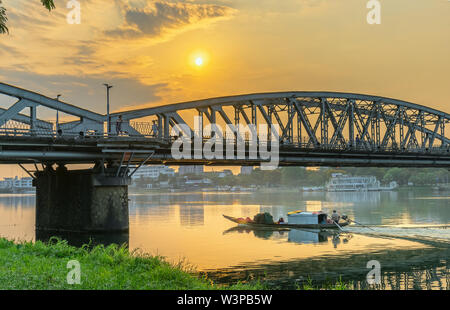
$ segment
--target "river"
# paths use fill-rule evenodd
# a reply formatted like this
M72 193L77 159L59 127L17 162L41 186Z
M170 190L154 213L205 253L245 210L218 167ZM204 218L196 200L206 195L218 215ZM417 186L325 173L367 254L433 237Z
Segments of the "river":
M171 262L183 264L219 283L245 282L258 279L277 289L291 289L308 282L314 285L322 285L338 279L351 283L354 288L411 289L450 289L449 259L450 249L450 193L436 192L430 189L412 189L389 192L332 193L319 192L307 193L270 189L265 191L235 193L229 192L129 193L130 229L129 234L101 236L65 236L72 244L80 245L91 237L98 243L128 243L130 250L139 249L152 254L164 256ZM260 212L270 212L276 219L293 210L328 211L336 210L363 224L367 224L370 228L353 225L345 227L343 232L323 233L301 230L279 231L257 231L236 228L235 224L223 218L222 214L238 217L251 217ZM49 236L35 232L35 195L17 195L1 194L0 199L0 236L16 240L46 240ZM368 261L378 260L381 270L381 282L374 286L367 285Z

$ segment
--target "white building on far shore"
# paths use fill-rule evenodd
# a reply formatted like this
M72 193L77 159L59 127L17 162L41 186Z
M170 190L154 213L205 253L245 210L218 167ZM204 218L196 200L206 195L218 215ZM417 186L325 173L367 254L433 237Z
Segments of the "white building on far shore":
M204 173L204 166L202 165L190 165L186 166L180 166L178 171L179 175L183 175L190 174L200 175Z
M240 174L243 175L248 175L252 174L252 173L254 169L254 167L252 166L241 166L240 170Z
M140 167L132 177L132 179L147 178L158 179L161 174L170 176L174 176L175 174L175 170L164 165L149 165L147 166Z
M4 179L0 181L0 188L3 189L26 189L33 188L33 183L32 185L33 178L29 177L20 178L16 176L13 178L4 178Z

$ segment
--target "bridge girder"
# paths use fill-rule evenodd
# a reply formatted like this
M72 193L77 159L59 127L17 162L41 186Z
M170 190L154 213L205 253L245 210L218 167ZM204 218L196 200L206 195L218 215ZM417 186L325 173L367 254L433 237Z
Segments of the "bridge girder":
M259 144L274 133L281 144L280 155L281 164L297 164L306 165L308 160L312 163L336 165L342 157L342 164L389 165L390 156L394 165L401 165L401 155L413 156L409 165L416 165L421 156L428 161L427 165L445 166L450 160L450 135L449 130L450 114L427 107L404 101L383 97L349 93L329 92L301 92L297 91L241 95L207 99L114 113L110 115L114 130L115 122L120 114L124 121L122 130L128 133L122 139L136 138L145 141L150 136L170 145L174 138L173 133L178 136L181 131L190 138L201 137L202 141L211 138L202 128L206 125L219 124L229 128L235 133L231 137L223 135L224 139L248 143L248 135L257 135L256 140ZM42 106L77 117L77 121L67 122L58 124L63 131L75 133L95 128L104 140L112 137L104 136L103 129L107 120L106 116L84 109L26 90L0 82L0 93L17 98L17 102L7 109L0 109L0 132L12 122L18 122L28 126L32 136L36 136L36 131L48 131L52 137L56 127L49 121L38 119L36 115L36 107ZM12 160L22 152L27 160L33 161L34 155L41 160L50 152L35 149L26 156L26 151L12 149L7 153L0 151L0 160ZM152 158L161 162L174 163L169 153L171 147L166 147L164 153L158 153ZM157 119L158 133L153 133L151 124L135 121L147 117ZM103 151L93 150L96 155L86 156L85 160L104 158L115 158L109 152L107 157ZM60 160L69 160L70 156L78 151L64 153L59 149L59 153L54 153L54 158ZM262 136L254 130L261 125L266 125L267 135ZM192 120L193 116L200 116L201 128L196 127ZM293 155L289 152L285 153L284 147L302 152ZM311 153L315 156L323 156L324 160L312 160ZM383 158L373 159L370 154L379 153ZM30 108L29 115L21 114L23 110ZM230 163L245 164L245 161L231 161ZM274 125L279 126L279 132L273 132ZM242 130L242 126L249 126L252 130ZM122 149L118 152L122 155L126 150ZM215 164L210 162L200 161L205 164Z
M417 149L446 148L450 143L450 136L449 132L450 114L427 107L404 101L383 97L348 93L326 92L282 92L244 95L215 98L116 113L111 115L114 120L119 114L127 121L157 115L161 115L170 119L170 128L165 130L166 136L176 124L192 125L188 127L193 133L193 122L183 120L180 113L199 112L210 124L216 121L216 111L221 121L235 130L238 124L242 124L241 115L246 125L257 125L263 123L268 125L277 124L280 128L280 140L289 143L303 143L317 147L356 146L359 139L359 146L372 150L394 147L406 150ZM250 110L251 118L245 112Z
M106 116L45 96L37 93L4 83L0 83L0 94L6 95L18 99L14 104L7 109L0 109L0 127L10 127L7 122L17 122L28 126L20 129L28 128L34 132L44 132L49 130L53 130L53 124L47 121L38 119L36 112L39 106L45 107L52 110L62 112L78 118L78 121L65 123L61 123L59 128L63 128L75 132L90 130L95 130L103 134L103 124L106 120ZM30 108L29 116L19 113L26 108Z

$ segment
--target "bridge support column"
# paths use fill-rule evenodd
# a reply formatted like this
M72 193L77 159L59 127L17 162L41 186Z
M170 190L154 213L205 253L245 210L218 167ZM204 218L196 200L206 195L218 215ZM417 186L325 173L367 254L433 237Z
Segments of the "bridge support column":
M48 231L95 232L125 232L129 231L128 204L128 186L131 180L127 177L116 177L114 172L118 169L105 169L104 173L88 170L77 170L69 171L64 166L60 166L55 170L50 168L37 172L34 182L36 189L36 229Z

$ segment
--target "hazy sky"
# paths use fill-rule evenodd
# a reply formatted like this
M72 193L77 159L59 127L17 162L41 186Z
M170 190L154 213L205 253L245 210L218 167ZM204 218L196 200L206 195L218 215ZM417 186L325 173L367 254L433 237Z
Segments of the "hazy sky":
M3 0L8 11L10 35L0 35L0 81L36 91L52 97L62 93L64 101L102 113L106 113L104 82L113 84L111 105L114 111L140 106L157 105L225 95L286 90L323 90L353 92L391 97L429 106L450 113L450 58L450 0L382 0L381 25L369 25L366 20L367 0L158 0L81 0L81 25L71 25L66 22L67 0L55 0L57 9L50 13L43 8L38 0ZM201 56L204 62L201 67L195 66L194 59ZM7 105L11 103L0 96L0 104Z

